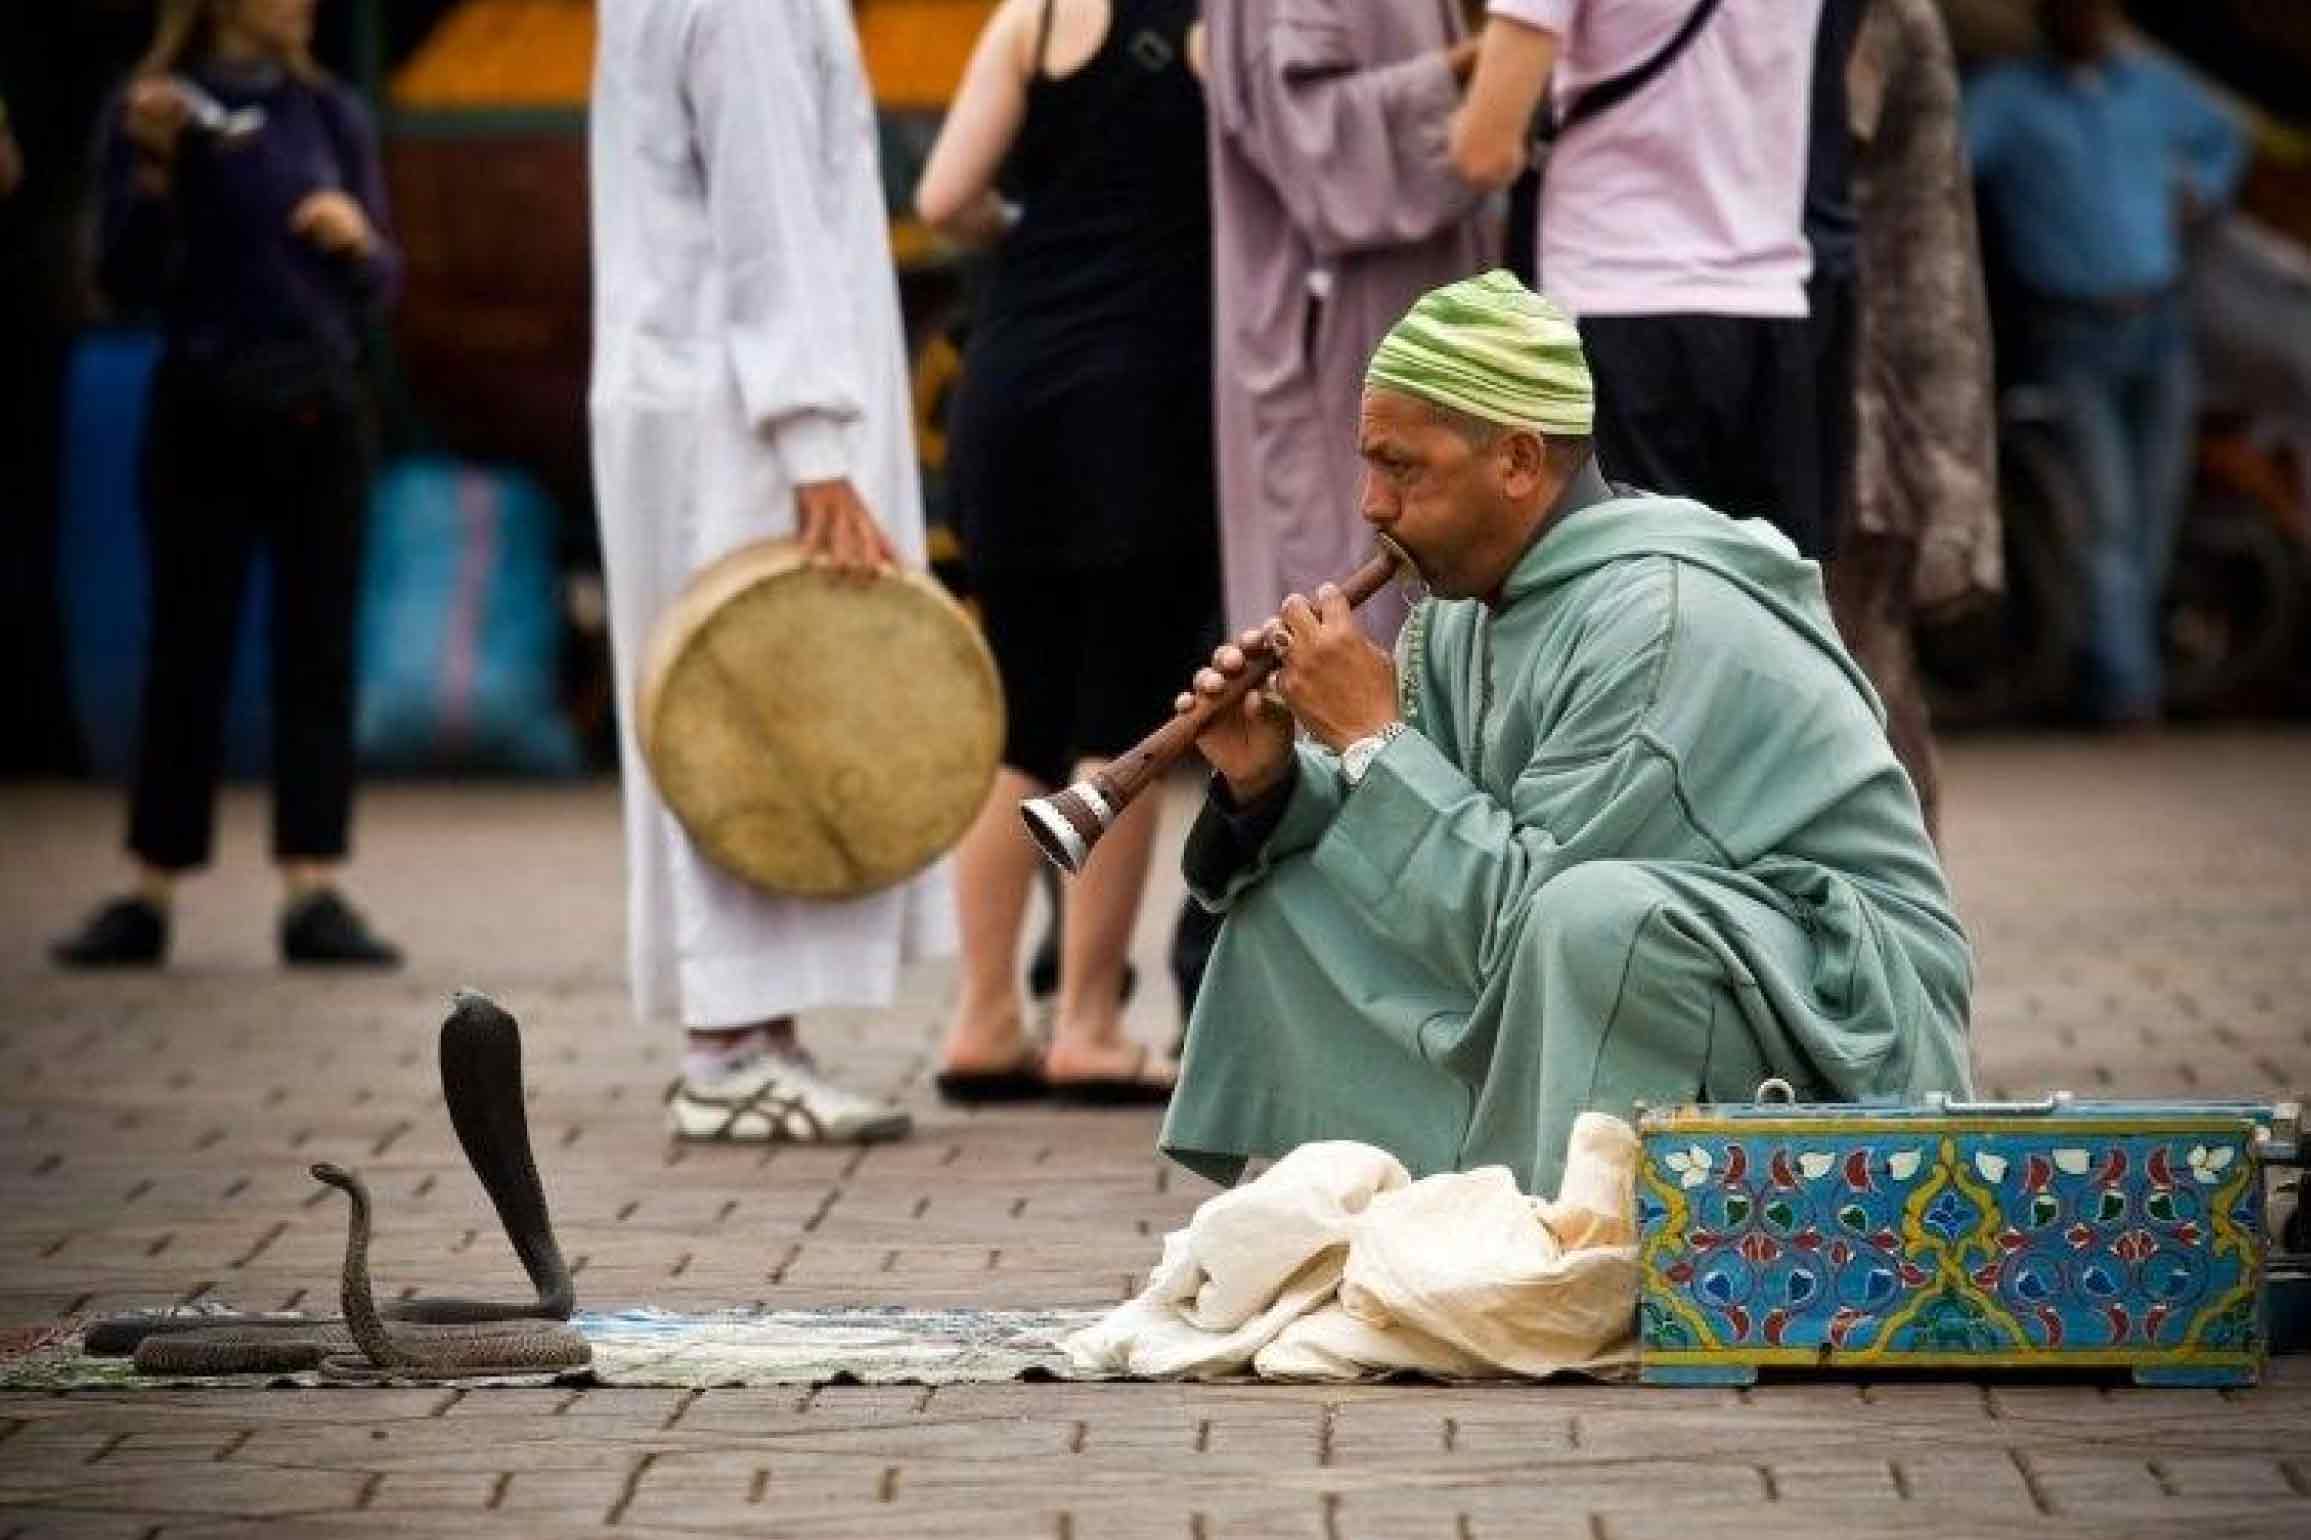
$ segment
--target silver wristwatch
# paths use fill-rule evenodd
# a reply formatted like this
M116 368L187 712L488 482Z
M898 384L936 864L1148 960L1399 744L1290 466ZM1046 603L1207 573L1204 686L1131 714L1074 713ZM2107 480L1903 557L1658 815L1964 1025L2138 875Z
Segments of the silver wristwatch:
M1407 724L1399 720L1391 722L1379 731L1350 743L1342 750L1340 758L1342 776L1347 785L1352 788L1360 784L1372 764L1388 744L1407 730Z

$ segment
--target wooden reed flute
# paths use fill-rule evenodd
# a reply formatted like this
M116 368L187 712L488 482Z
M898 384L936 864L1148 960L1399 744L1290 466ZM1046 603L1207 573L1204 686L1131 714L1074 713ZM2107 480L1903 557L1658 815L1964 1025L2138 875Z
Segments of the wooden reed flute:
M1214 696L1197 695L1189 711L1178 713L1134 747L1086 779L1051 795L1022 801L1019 809L1028 833L1051 860L1069 874L1079 874L1095 845L1132 802L1193 745L1215 713L1239 707L1246 695L1263 684L1280 663L1264 642L1245 649L1247 665ZM1337 584L1352 608L1360 606L1413 564L1401 549L1383 538L1381 551Z

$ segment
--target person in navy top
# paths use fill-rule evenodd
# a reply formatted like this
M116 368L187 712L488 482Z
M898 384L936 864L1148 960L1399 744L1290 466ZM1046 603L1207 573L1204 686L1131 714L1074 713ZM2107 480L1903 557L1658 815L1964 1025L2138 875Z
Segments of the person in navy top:
M109 114L104 150L98 282L117 309L156 315L165 343L153 383L143 462L153 625L127 845L138 867L134 892L104 905L53 953L64 967L156 965L165 957L175 879L209 860L231 657L251 561L261 545L273 560L271 651L275 789L272 849L285 885L278 942L287 963L395 965L400 959L338 891L336 875L347 853L353 778L353 628L367 491L375 456L373 413L359 369L363 335L400 281L373 129L355 97L314 65L309 52L316 0L166 0L153 46Z
M2092 715L2115 726L2156 720L2162 689L2158 618L2166 569L2187 489L2196 394L2184 298L2181 223L2230 201L2247 155L2241 130L2177 69L2115 40L2114 0L2043 0L2046 53L1991 68L1969 85L1964 105L1966 136L1985 213L2002 238L1999 256L2021 290L2023 371L2061 395L2094 510L2080 583L2088 607L2084 699Z

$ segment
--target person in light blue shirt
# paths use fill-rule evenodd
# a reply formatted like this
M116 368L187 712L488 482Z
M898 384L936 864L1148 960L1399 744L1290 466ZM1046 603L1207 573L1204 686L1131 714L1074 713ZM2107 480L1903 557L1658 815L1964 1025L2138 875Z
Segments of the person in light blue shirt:
M2228 202L2244 169L2246 149L2239 127L2175 68L2114 40L2115 0L2041 0L2047 52L1987 70L1967 88L1964 122L1984 210L2002 238L2001 259L2022 290L2020 354L2026 375L2058 392L2073 431L2093 510L2081 578L2087 616L2084 698L2090 714L2116 726L2155 721L2161 697L2158 607L2186 489L2196 393L2182 283L2182 220Z

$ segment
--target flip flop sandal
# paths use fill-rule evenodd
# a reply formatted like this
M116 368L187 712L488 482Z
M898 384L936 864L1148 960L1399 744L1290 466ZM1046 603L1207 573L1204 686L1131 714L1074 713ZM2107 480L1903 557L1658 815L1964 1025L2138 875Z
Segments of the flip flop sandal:
M1016 1065L996 1070L940 1071L932 1082L942 1102L952 1105L966 1106L1016 1104L1048 1099L1052 1089L1044 1074L1042 1050L1032 1047Z
M1048 1082L1051 1099L1062 1104L1101 1107L1160 1106L1168 1103L1175 1088L1174 1082L1146 1078L1144 1073L1150 1056L1147 1047L1141 1044L1130 1075L1063 1079L1053 1079Z

